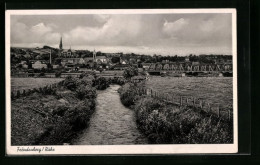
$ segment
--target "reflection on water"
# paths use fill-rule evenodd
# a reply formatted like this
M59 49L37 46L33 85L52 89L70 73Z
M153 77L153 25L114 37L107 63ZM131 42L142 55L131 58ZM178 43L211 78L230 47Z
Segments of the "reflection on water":
M75 140L74 144L79 145L90 145L88 144L97 145L123 144L148 144L147 139L139 131L136 126L134 115L134 111L127 108L122 105L119 95L117 91L120 86L116 85L111 85L108 89L98 92L97 101L96 111L91 118L89 127L81 134L79 138Z

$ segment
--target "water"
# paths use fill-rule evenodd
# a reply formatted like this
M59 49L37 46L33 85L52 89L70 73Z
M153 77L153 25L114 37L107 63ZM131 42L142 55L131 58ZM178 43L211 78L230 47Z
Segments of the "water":
M111 85L109 88L103 91L99 91L97 98L97 102L96 111L91 118L89 127L85 130L73 144L80 145L109 145L130 144L147 144L148 142L144 135L140 133L137 127L135 122L134 111L127 108L121 103L119 95L117 91L120 86L118 85Z

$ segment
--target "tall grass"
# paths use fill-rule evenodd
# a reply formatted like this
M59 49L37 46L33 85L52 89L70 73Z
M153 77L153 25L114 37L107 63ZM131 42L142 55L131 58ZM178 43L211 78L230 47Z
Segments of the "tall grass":
M132 108L135 112L136 116L136 120L138 127L149 139L151 143L160 144L214 144L233 143L233 128L232 121L228 121L214 116L199 109L195 109L188 107L181 107L170 104L165 103L151 97L138 95L136 92L139 88L140 84L135 85L133 84L125 84L119 91L121 100L124 105Z
M33 93L32 95L12 101L12 125L11 132L12 136L11 141L12 145L57 145L70 142L80 131L88 126L88 123L95 109L96 88L92 87L93 83L93 77L82 77L80 80L72 77L68 77L64 80L63 84L53 91L46 88L41 89L45 92L37 93Z

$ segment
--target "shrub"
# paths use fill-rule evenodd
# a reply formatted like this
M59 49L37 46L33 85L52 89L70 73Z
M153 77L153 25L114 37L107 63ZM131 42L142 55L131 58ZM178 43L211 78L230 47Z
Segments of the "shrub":
M136 76L138 75L138 71L137 68L132 67L128 67L130 68L125 69L123 73L124 78L129 79L131 79L131 77Z
M84 77L87 77L89 74L85 72L83 73L78 77L81 79Z
M118 77L114 77L114 78L110 80L111 82L112 83L120 85L124 85L125 83L125 78Z
M34 73L30 73L29 75L28 73L28 77L34 77L36 75Z
M99 90L103 90L107 88L108 86L109 88L109 81L107 80L103 77L101 77L97 78L94 82L94 86Z
M56 71L55 76L56 77L58 78L61 77L62 71Z
M46 73L42 72L38 75L38 77L42 77L46 75L44 74Z
M53 88L46 86L42 89L42 92L41 93L45 95L55 95L57 90Z
M69 120L70 125L72 125L72 129L75 131L78 131L83 129L87 127L89 121L92 114L93 114L94 110L93 106L89 106L90 104L94 104L90 102L92 101L91 100L86 100L82 103L80 103L69 111L67 111L66 116Z
M75 90L77 87L77 79L71 76L67 76L64 81L63 84L67 89L71 90Z
M128 84L125 84L119 88L118 93L119 91L121 101L124 105L128 107L132 105L134 105L135 101L138 100L140 95L141 95L139 86L137 85L139 84L130 83L126 83Z
M57 115L58 116L62 116L60 117L64 116L65 112L70 108L64 105L60 105L54 109L52 113L53 116Z
M95 76L89 75L87 76L86 76L78 80L78 84L81 85L81 84L84 85L93 86L95 78L93 77Z
M75 91L78 98L82 100L87 98L88 99L92 99L96 98L96 92L95 88L94 88L90 86L86 86L82 84L75 90L77 91Z

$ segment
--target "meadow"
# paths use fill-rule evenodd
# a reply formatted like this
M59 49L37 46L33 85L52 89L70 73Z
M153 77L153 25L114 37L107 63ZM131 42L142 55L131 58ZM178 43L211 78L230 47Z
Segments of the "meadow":
M52 84L56 83L60 81L64 80L64 78L11 78L11 91L15 91L19 90L30 89L37 88Z
M161 92L172 95L179 96L190 96L200 98L204 98L207 103L214 104L219 104L221 108L222 107L227 107L233 103L233 88L232 77L179 77L181 78L175 77L167 77L151 76L149 81L146 82L146 87L150 88L156 91Z
M156 144L224 144L233 143L233 118L227 120L223 115L219 117L212 113L201 109L188 106L180 106L162 101L156 98L141 94L140 92L144 84L140 83L127 83L118 90L120 95L121 102L127 107L135 111L136 122L138 127L147 137L151 143ZM177 95L189 94L198 97L212 95L211 100L217 102L224 102L229 103L229 101L223 99L231 99L223 94L221 95L217 92L219 88L216 84L220 84L221 80L210 80L215 83L215 85L211 84L214 88L212 89L204 84L209 82L201 78L195 80L183 78L178 79L164 78L158 77L157 81L153 78L145 84L161 93L165 92ZM200 91L190 91L186 88L195 88ZM214 99L213 95L218 95L223 96ZM225 92L220 89L219 91ZM196 82L195 84L191 82Z

